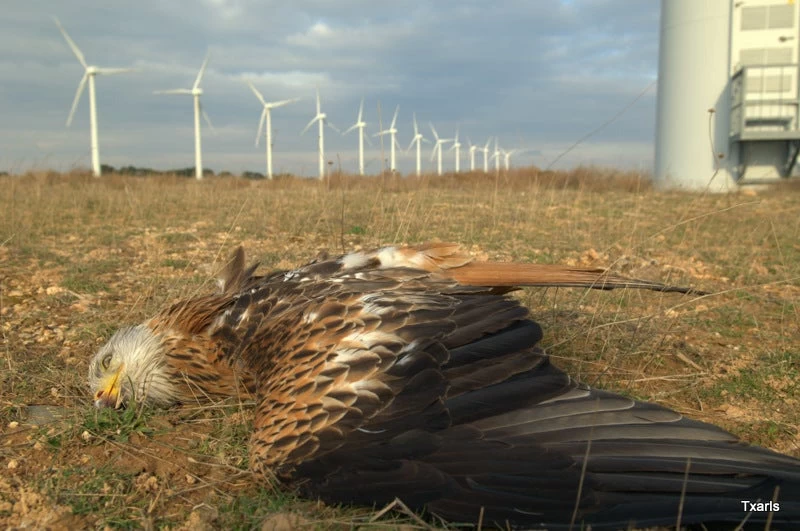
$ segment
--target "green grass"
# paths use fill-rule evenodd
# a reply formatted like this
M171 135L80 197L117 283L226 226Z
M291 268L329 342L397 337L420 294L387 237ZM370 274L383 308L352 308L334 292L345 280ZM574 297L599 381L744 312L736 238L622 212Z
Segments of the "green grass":
M767 353L730 376L719 378L714 386L708 389L708 393L713 396L720 397L732 395L747 399L753 399L768 407L772 404L780 404L787 396L792 397L800 395L800 352L781 352L779 353Z
M107 440L114 440L124 443L128 442L132 434L147 436L154 433L154 429L148 426L147 420L155 411L146 407L136 406L118 410L107 408L98 409L94 408L87 411L81 427L97 437Z
M161 265L167 267L171 267L175 269L184 269L188 267L190 263L188 260L178 259L165 259L161 261Z
M108 466L98 468L90 464L85 466L69 467L56 476L54 481L47 486L49 491L54 494L57 503L67 503L72 507L75 514L96 514L102 512L107 505L109 500L116 496L123 496L130 493L134 475L121 473Z
M265 488L256 488L254 492L242 495L221 506L219 512L221 516L219 523L220 527L234 531L243 531L252 529L259 526L259 523L272 514L290 508L299 502L297 498L282 491Z

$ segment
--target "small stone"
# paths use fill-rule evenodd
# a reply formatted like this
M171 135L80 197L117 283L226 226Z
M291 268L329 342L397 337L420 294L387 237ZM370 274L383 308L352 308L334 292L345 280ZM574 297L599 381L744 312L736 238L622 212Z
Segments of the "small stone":
M12 470L17 469L19 465L18 461L14 459L12 459L7 462L7 469Z
M11 429L15 429L19 426L19 422L17 421L12 421L8 423L8 428Z
M90 441L92 437L90 433L86 430L84 430L81 435L81 437L85 442L89 442Z

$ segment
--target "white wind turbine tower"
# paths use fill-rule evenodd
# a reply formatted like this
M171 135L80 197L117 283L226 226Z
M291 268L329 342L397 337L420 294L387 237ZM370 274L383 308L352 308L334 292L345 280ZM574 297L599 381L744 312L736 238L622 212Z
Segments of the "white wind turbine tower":
M211 122L201 105L200 100L203 91L200 87L200 83L209 60L208 53L202 64L194 83L190 89L175 89L154 91L154 94L176 94L189 95L193 96L194 110L195 154L195 175L198 180L203 179L202 153L200 117L201 113L209 127L213 129Z
M419 176L421 175L421 143L424 142L430 143L430 141L424 138L424 136L419 132L418 125L416 119L415 112L413 115L413 120L414 136L411 141L407 150L407 151L411 149L411 146L415 143L417 144L416 149L416 175Z
M324 179L325 175L324 144L324 126L327 125L336 131L341 133L337 128L328 122L326 114L321 112L321 103L320 98L319 89L317 86L316 93L316 115L301 132L301 135L305 133L316 121L319 127L318 145L319 149L319 179Z
M256 136L255 145L258 146L262 130L265 128L266 154L266 170L268 179L273 179L272 156L272 137L271 114L271 110L275 108L299 101L300 98L287 99L274 102L266 102L263 96L250 81L246 82L263 106L263 110L260 119Z
M395 127L399 111L399 105L397 105L391 124L389 128L378 132L373 136L382 136L387 134L390 135L390 172L396 172L396 157L395 146L399 147L399 144L396 139L397 128Z
M96 178L101 176L101 169L99 155L98 134L95 89L95 78L96 74L107 75L128 72L134 70L129 68L103 68L87 64L83 53L67 33L57 18L53 17L55 22L69 46L80 63L84 67L85 72L78 86L68 118L65 126L70 126L79 101L88 80L89 90L90 132L90 150L93 174Z
M451 151L455 151L455 161L454 168L456 173L460 172L460 150L461 144L458 139L459 139L459 131L457 127L454 139L453 144L450 149Z
M476 145L472 144L470 139L468 137L469 153L470 167L470 171L474 171L475 169L475 152L480 148Z
M488 173L488 167L489 157L488 153L489 151L489 147L492 139L493 138L489 137L484 147L477 149L483 153L483 169L484 173Z
M438 155L438 161L437 166L438 170L438 175L442 175L442 146L444 143L453 141L453 139L445 139L439 138L437 133L432 123L429 123L431 129L433 134L436 141L433 150L431 160Z
M342 134L346 134L355 129L359 129L359 172L362 177L365 173L364 162L364 143L365 137L369 144L369 139L364 134L364 129L367 124L363 120L363 115L364 99L362 98L358 114L357 121Z

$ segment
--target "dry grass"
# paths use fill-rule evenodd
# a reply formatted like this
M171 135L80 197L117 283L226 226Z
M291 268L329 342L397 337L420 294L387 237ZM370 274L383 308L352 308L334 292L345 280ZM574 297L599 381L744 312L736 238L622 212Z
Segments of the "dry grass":
M387 243L456 240L476 253L497 259L609 266L627 275L695 285L717 293L703 298L639 292L587 292L580 290L525 290L518 294L546 329L546 345L558 363L587 382L665 404L698 419L713 422L752 442L800 456L798 391L800 299L800 197L795 186L746 195L711 195L655 192L641 176L588 168L566 173L528 169L493 175L358 178L336 174L328 183L291 179L263 182L224 179L132 178L45 174L0 178L0 425L0 526L200 528L300 527L418 528L413 518L388 514L373 523L370 510L333 508L256 486L245 469L249 408L235 404L159 411L96 412L83 384L89 358L119 325L141 321L168 301L209 288L214 272L239 242L267 268L285 268L302 263L324 250L335 252ZM45 420L44 403L55 419Z

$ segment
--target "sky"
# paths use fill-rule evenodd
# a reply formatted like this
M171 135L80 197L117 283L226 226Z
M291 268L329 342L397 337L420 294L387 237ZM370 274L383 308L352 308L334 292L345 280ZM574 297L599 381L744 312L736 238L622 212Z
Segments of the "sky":
M215 128L202 124L204 167L216 170L265 172L264 138L254 145L262 106L244 82L251 81L269 101L298 97L303 100L272 111L274 171L317 176L317 128L299 134L315 114L315 87L319 87L323 110L332 124L343 130L355 123L361 98L365 101L364 118L369 136L387 127L398 104L398 170L406 174L415 168L415 151L406 152L413 135L412 112L426 138L431 139L430 121L442 137L452 137L458 129L462 145L461 168L469 168L468 142L481 145L496 137L501 149L529 149L511 158L511 165L568 168L583 164L651 171L654 150L659 2L635 0L501 0L489 2L443 0L378 2L357 0L138 0L134 3L117 0L13 0L4 3L0 34L0 171L63 170L90 166L88 90L84 92L70 128L64 125L84 71L51 18L56 15L92 66L134 68L135 72L97 77L97 105L101 162L116 167L130 165L167 169L194 166L193 105L189 95L153 95L156 89L190 88L207 52L210 59L203 81L202 105ZM325 129L325 157L346 172L357 171L357 133L341 134ZM372 138L365 157L367 173L378 173L389 158L388 137ZM564 155L574 143L624 110L623 114ZM431 144L423 144L423 171L432 171ZM444 170L453 169L454 152L444 151Z

